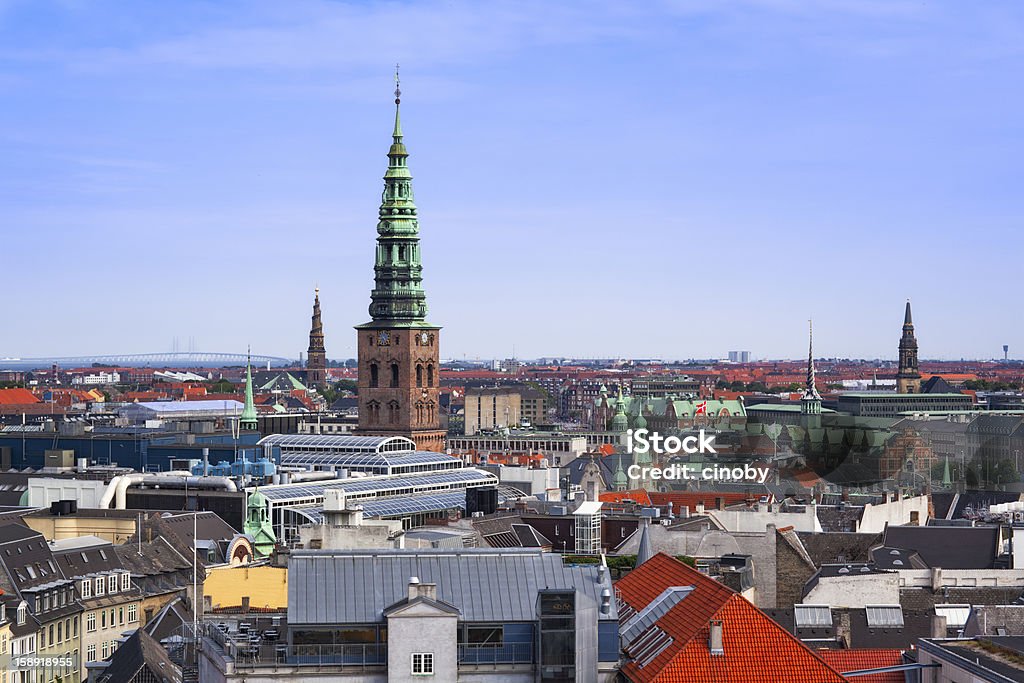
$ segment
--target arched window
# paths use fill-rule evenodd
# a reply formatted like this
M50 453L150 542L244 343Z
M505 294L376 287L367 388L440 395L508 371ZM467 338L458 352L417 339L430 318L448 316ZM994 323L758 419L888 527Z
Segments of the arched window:
M423 366L417 363L416 368L416 387L423 387Z
M378 367L376 363L370 363L370 380L369 385L371 388L375 388L379 386L379 372Z
M399 386L399 367L398 363L391 363L391 381L390 386L394 388Z
M434 381L434 368L433 364L427 364L427 386L431 387L435 386Z
M397 402L393 401L389 405L389 420L391 424L398 424L400 415L399 406Z

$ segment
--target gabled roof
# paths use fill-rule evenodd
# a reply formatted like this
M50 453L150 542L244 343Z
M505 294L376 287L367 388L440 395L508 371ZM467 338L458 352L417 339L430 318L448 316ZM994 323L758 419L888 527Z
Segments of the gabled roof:
M630 659L620 670L630 681L668 683L744 683L755 680L770 680L776 683L840 683L846 680L812 651L737 593L698 571L660 552L616 583L620 601L620 613L627 619L634 618L658 599L665 600L666 590L673 587L691 587L690 591L671 594L679 598L644 631L623 646ZM723 643L722 654L712 654L709 644L711 621L721 621Z
M115 650L109 661L109 666L96 676L99 683L120 683L134 680L140 672L145 671L150 675L144 679L164 683L182 683L182 672L170 659L164 649L142 629L138 629L128 639Z
M30 390L23 388L9 388L7 389L0 389L0 405L23 405L40 403L40 399L33 394Z

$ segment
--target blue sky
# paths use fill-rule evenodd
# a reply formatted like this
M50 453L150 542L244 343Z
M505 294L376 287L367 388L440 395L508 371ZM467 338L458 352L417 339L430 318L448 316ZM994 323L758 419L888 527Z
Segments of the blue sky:
M354 356L354 326L367 318L376 219L392 117L392 65L402 62L403 121L420 212L430 318L445 327L443 357L555 356L722 357L731 349L751 349L756 357L802 357L807 318L814 317L818 355L895 358L905 299L913 299L922 358L996 357L1005 342L1024 355L1024 323L1019 313L1024 142L1024 3L1006 1L800 0L652 0L644 2L139 2L0 0L0 258L5 297L0 356L168 351L175 337L208 350L294 355L305 348L313 286L321 285L329 357Z

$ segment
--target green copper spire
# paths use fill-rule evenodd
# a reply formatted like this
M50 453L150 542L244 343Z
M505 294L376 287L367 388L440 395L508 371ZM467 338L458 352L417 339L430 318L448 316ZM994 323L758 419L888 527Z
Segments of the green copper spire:
M628 419L625 412L625 403L622 392L621 386L620 386L616 403L616 412L611 421L611 431L620 432L625 432L628 427Z
M426 322L426 297L422 285L422 270L419 240L417 210L413 200L412 177L407 164L408 153L403 141L400 117L400 101L401 92L396 67L395 114L393 140L388 153L389 163L384 179L385 186L379 211L377 248L375 262L375 284L371 294L370 314L372 321L359 327L433 327Z
M949 458L947 457L944 462L943 476L942 480L942 484L944 488L950 488L952 485L952 481L950 469Z
M245 391L245 401L239 424L241 430L250 431L254 431L258 429L258 423L253 394L253 385L251 369L251 361L247 358L247 365Z

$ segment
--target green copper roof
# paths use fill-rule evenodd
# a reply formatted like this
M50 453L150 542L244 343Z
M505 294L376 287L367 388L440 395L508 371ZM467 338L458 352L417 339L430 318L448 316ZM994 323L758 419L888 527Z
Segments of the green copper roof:
M393 140L388 153L389 165L384 177L385 186L379 211L377 246L374 271L375 279L369 310L372 321L358 327L434 327L425 321L427 309L425 292L422 287L422 271L417 214L412 186L412 177L407 164L408 153L404 144L400 119L400 90L396 87L396 107Z

